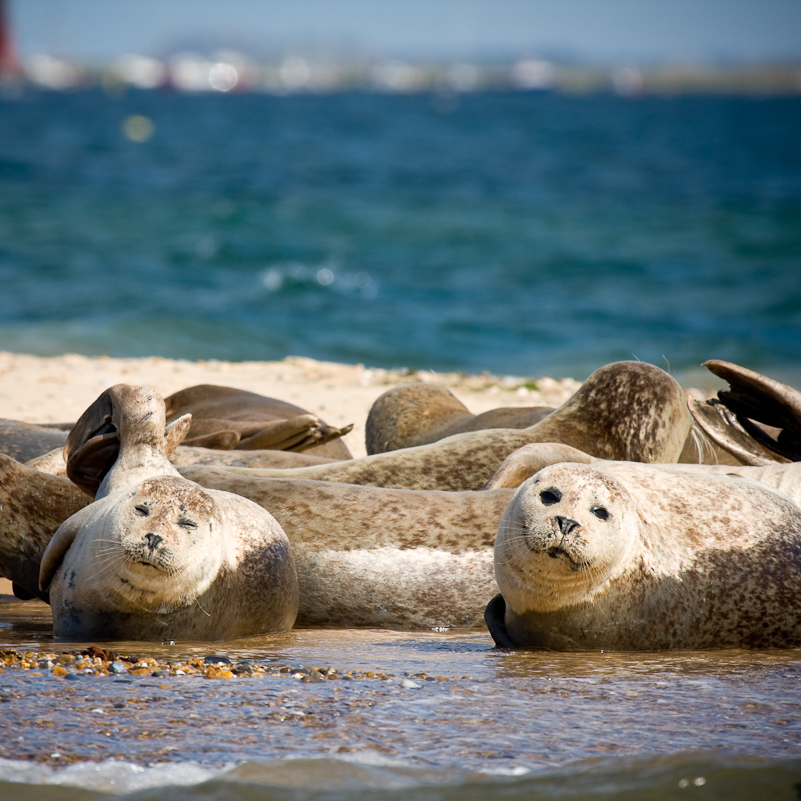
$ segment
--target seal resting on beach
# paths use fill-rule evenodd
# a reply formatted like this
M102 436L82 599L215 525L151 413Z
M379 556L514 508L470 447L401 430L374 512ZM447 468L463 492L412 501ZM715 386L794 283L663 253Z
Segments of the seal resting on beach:
M57 449L61 449L66 442L68 431L57 428L28 423L16 420L2 419L0 423L0 452L12 457L23 463Z
M491 429L522 429L532 427L556 410L552 407L540 406L518 407L501 407L475 415L444 386L425 383L411 383L392 388L383 393L372 405L366 423L366 448L369 455L433 443L458 433ZM706 440L697 429L692 429L676 462L742 465L730 447L719 447L714 439Z
M801 510L787 496L739 476L684 473L685 467L625 463L561 464L542 469L520 487L501 520L495 545L495 573L501 593L487 607L485 618L494 640L502 647L635 650L789 647L801 645Z
M350 459L351 455L346 445L339 439L352 429L352 424L341 429L328 424L301 408L289 403L232 387L209 385L197 385L179 391L165 398L167 421L171 422L186 414L192 414L192 424L184 444L211 448L248 450L263 449L298 452L311 451L316 455L339 459Z
M480 490L511 451L533 442L563 443L599 458L651 462L675 462L682 451L692 423L683 391L674 379L658 367L640 362L617 362L596 370L567 402L538 423L525 429L490 429L453 435L435 443L383 453L343 462L284 470L230 468L235 471L268 477L291 477L386 487L432 490Z
M368 414L365 429L366 450L369 455L429 444L459 433L489 429L519 429L532 427L555 410L551 407L502 407L475 415L444 386L426 383L410 383L391 388L376 399Z
M235 474L217 467L195 465L179 468L183 475L203 486L233 492L249 499L271 512L288 536L297 571L300 599L296 626L354 626L419 628L483 626L483 609L497 591L491 559L496 529L513 491L471 492L434 492L388 489L294 479L268 479ZM39 564L53 534L65 519L90 503L90 497L65 477L41 473L0 454L0 575L13 581L16 596L48 598L38 591Z
M497 590L492 570L492 546L497 525L513 492L419 492L300 480L255 478L214 467L194 465L179 468L188 477L204 487L232 492L251 499L275 515L289 537L298 575L301 599L297 621L299 625L332 626L394 626L420 628L481 625L485 603ZM102 395L71 433L67 449L72 483L61 477L42 474L7 457L0 458L0 574L13 580L21 598L37 594L38 567L54 529L104 487L107 472L117 464L120 439L128 435L118 427L127 414L128 393L117 391ZM173 424L163 437L165 454L180 449ZM14 488L12 497L4 498L5 487ZM48 499L48 504L37 504L41 495Z
M68 475L71 455L80 463L94 453L102 453L102 463L112 465L101 481L94 502L72 515L59 527L41 558L39 589L50 596L55 636L68 639L187 640L217 640L291 629L298 606L297 576L286 535L272 516L256 504L232 494L203 488L180 475L165 455L189 429L189 418L183 418L166 429L163 399L150 388L117 385L103 393L74 426L66 445Z

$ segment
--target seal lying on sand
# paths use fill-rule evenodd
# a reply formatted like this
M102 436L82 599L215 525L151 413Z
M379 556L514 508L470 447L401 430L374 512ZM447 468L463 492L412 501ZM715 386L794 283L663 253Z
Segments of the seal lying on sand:
M497 590L492 567L492 549L497 527L513 491L475 492L431 492L387 489L293 479L252 478L214 467L191 466L179 468L186 477L208 488L234 492L261 505L275 516L288 536L297 571L300 596L297 626L355 626L421 628L483 626L483 609ZM0 576L13 580L18 597L43 597L38 592L40 561L54 532L65 519L90 503L90 498L66 478L40 473L0 454Z
M497 591L492 570L492 544L502 513L513 493L508 490L484 493L418 492L289 479L252 478L209 466L181 467L186 476L209 488L231 491L256 502L276 515L289 537L296 564L301 594L299 625L438 627L481 625L484 604ZM41 522L34 497L28 497L28 488L49 496L66 495L70 503L89 503L77 486L92 495L104 486L106 471L117 463L120 438L127 435L118 429L119 420L134 413L125 409L130 396L120 391L105 394L81 417L68 442L69 470L76 486L59 477L40 474L7 458L0 461L0 574L13 579L20 589L30 588L30 565L13 558L24 543L29 561L39 561L52 532L69 513L66 508L59 519L57 509ZM14 486L14 503L25 506L26 513L5 521L3 514L14 509L2 503L4 486ZM165 452L177 444L173 426L165 437L152 432L154 442L164 441Z
M49 593L56 637L72 639L107 639L153 640L176 639L216 640L290 629L298 607L297 578L287 538L276 521L261 507L239 496L203 488L179 475L165 455L164 401L151 389L118 385L108 390L84 415L93 420L97 407L109 411L107 424L119 433L114 461L99 486L95 502L72 515L57 529L41 560L40 591ZM83 443L83 416L67 439L68 469L70 449L98 449L109 454L109 437L104 432ZM189 428L186 417L173 425L165 438L171 448Z
M446 387L424 383L411 383L389 389L378 398L370 409L366 423L366 448L369 455L437 442L454 434L489 429L522 429L532 427L556 410L551 407L541 406L519 407L500 407L474 416ZM731 448L719 448L714 440L704 440L695 428L689 433L677 462L739 465L743 462L735 457Z
M546 418L525 430L495 429L458 434L432 444L383 453L349 461L280 471L271 469L246 471L255 476L291 477L398 488L459 491L481 489L509 453L531 442L557 442L569 445L599 458L652 462L676 462L692 425L683 391L673 378L657 367L639 362L618 362L601 368L591 375L571 398Z
M12 457L21 462L25 462L45 454L53 450L62 448L66 441L68 432L54 428L7 419L1 419L0 424L0 452Z
M792 647L801 643L801 509L788 498L752 481L726 475L691 475L678 468L626 463L562 464L543 469L520 487L502 519L495 544L495 573L501 592L488 606L485 618L497 645L556 649L660 650L735 647Z
M346 445L339 439L352 429L352 425L339 429L329 425L297 406L251 392L230 387L210 385L198 385L184 389L165 398L167 420L170 422L188 413L192 415L192 424L186 440L187 445L226 449L269 449L293 451L312 451L317 455L340 459L350 459L351 455Z
M519 429L532 427L555 410L551 407L503 407L475 415L445 387L426 383L410 383L391 388L376 399L368 414L365 429L367 451L369 455L429 444L459 433L489 429Z

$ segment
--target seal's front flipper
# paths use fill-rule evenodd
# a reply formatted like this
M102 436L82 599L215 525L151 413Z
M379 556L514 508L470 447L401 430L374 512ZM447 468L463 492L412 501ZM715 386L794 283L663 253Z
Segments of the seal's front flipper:
M508 635L505 624L506 603L502 595L498 594L490 601L485 609L484 616L485 622L492 637L497 647L511 649L516 647Z

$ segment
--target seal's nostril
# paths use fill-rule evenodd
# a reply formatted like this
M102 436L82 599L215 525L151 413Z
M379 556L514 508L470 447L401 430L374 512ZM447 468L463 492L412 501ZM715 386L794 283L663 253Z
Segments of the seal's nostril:
M579 526L578 522L572 519L557 515L556 520L560 530L563 535L566 536Z
M162 541L163 543L163 539L161 536L151 532L145 535L145 539L147 540L148 546L151 550L155 550Z

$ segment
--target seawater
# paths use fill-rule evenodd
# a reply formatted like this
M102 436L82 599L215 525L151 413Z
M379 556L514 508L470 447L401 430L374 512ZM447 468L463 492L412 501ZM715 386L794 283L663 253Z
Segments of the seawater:
M70 351L118 356L160 355L186 359L269 360L295 355L377 366L583 378L602 364L618 359L641 358L689 378L709 357L730 360L790 382L800 381L801 317L801 97L665 96L631 99L608 94L486 93L462 95L191 95L131 91L113 98L98 90L69 93L28 92L0 104L0 349L50 355ZM142 143L125 137L125 121L134 114L149 118L154 134Z
M47 671L6 670L0 677L0 797L56 801L113 796L142 799L449 799L795 799L801 782L801 654L800 650L633 653L498 652L486 631L299 630L223 643L109 643L116 653L179 662L195 657L219 656L261 664L270 671L289 665L289 674L221 680L192 677L123 676L58 678ZM1 608L0 647L41 653L80 649L83 645L53 642L47 606L39 602L5 602ZM342 678L309 684L293 677L293 670L303 668L332 667Z

